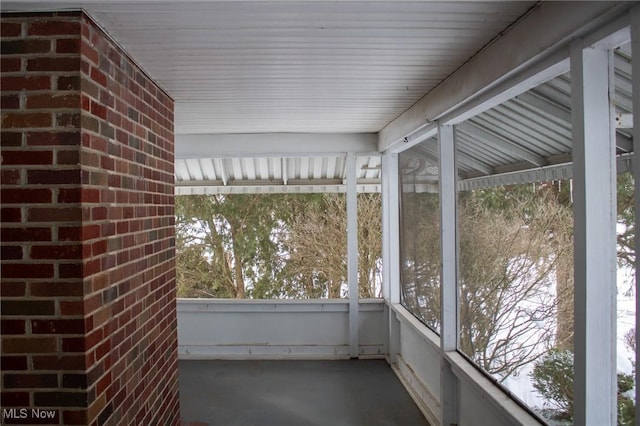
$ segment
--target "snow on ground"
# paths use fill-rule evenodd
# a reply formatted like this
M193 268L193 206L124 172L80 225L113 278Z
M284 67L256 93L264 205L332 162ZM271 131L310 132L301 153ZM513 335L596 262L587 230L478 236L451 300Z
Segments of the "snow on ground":
M629 268L618 268L617 321L617 372L622 373L631 374L633 370L632 364L632 360L635 360L635 355L631 349L627 347L624 341L624 337L635 325L635 314L636 308L634 291L629 291L632 287L633 274ZM517 376L512 376L506 379L503 384L506 388L528 406L532 408L543 408L545 400L533 387L530 375L534 365L530 364L521 369Z

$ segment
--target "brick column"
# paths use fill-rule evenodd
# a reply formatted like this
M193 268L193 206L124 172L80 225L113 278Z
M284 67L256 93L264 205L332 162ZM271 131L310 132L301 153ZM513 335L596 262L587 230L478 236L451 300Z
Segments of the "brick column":
M2 115L1 222L2 408L52 409L56 416L51 424L178 424L173 195L173 101L82 12L58 14L2 15Z

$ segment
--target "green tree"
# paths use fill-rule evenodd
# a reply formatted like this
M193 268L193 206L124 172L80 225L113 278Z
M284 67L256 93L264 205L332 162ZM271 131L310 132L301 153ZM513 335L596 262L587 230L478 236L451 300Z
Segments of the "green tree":
M243 298L256 292L276 297L280 294L273 294L272 285L284 267L282 256L282 242L280 236L282 229L291 218L295 208L296 199L269 194L265 195L196 195L176 197L178 289L180 297L220 297Z
M571 422L573 418L574 406L574 396L573 392L574 378L573 355L571 351L554 349L541 358L535 365L531 375L534 387L540 394L546 398L546 406L542 414L549 418ZM634 375L618 373L617 378L617 394L618 426L630 426L635 424L635 405L633 400L627 393L634 388Z
M346 207L344 194L273 194L235 195L200 195L176 197L177 235L177 261L178 293L179 297L288 298L342 297L341 288L346 281ZM360 243L359 270L359 285L361 297L373 297L380 283L381 253L381 194L360 194L358 203L359 215L358 231Z

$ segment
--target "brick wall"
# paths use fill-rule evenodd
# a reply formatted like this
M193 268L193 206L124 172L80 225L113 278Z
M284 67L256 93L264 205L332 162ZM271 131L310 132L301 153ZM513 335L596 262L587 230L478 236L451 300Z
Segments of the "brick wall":
M51 409L56 412L55 424L178 424L173 195L173 101L82 12L58 14L2 15L2 114L1 223L2 407Z

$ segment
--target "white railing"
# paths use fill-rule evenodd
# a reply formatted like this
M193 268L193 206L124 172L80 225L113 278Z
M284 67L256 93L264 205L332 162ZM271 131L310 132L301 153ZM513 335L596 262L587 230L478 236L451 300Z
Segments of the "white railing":
M244 359L313 358L332 359L349 358L349 300L341 299L319 300L247 300L225 299L177 299L179 358L184 359L204 358L219 359ZM368 299L359 301L359 357L384 357L387 353L387 310L383 299Z

